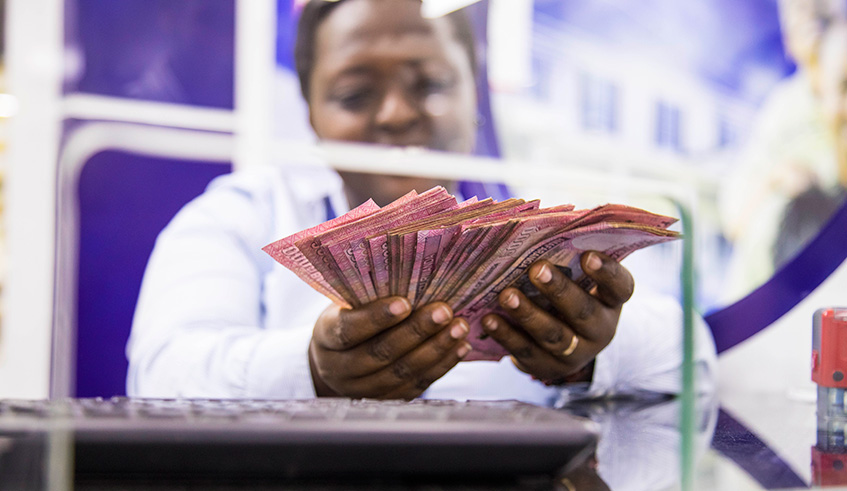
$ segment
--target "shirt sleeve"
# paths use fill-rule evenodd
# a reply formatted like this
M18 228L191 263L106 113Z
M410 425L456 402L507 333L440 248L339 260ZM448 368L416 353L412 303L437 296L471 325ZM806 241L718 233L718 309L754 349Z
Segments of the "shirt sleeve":
M597 355L591 384L564 386L559 404L578 398L596 398L627 394L649 393L678 394L682 392L683 334L682 310L679 303L670 296L645 291L640 293L636 289L636 294L624 306L615 336L608 346ZM715 390L716 354L713 340L704 319L695 315L694 336L695 388L698 393L711 393Z
M127 348L129 363L127 391L130 396L163 397L309 398L314 396L307 355L312 325L266 326L266 309L263 301L265 278L275 265L261 249L273 232L274 208L271 190L236 185L242 177L227 176L212 184L209 190L180 211L158 238L146 270Z

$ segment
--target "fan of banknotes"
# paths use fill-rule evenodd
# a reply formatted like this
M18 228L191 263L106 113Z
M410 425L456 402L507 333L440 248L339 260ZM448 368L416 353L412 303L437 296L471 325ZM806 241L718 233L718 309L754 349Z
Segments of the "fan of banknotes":
M576 210L572 204L541 209L539 200L508 199L503 201L470 199L460 202L443 187L436 187L420 194L413 191L382 208L370 200L341 216L267 245L262 249L318 291L343 307L356 307L383 297L398 295L407 297L414 307L435 301L444 301L471 325L468 339L474 348L464 360L496 360L507 354L498 344L485 336L480 324L483 316L490 312L500 312L496 297L505 287L527 285L526 271L538 259L548 259L586 289L592 286L590 279L582 273L579 260L581 253L588 250L600 251L618 260L643 247L676 239L680 234L666 229L677 220L625 205L609 204L590 209Z

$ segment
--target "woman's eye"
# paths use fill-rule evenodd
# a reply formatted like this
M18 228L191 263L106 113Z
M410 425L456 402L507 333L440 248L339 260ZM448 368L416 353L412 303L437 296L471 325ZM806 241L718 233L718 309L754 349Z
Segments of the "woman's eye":
M358 90L344 91L335 96L336 101L346 110L351 111L356 111L364 109L368 104L371 98L371 91L364 89L360 89Z
M453 85L448 79L442 78L424 78L419 83L419 91L425 95L437 94L447 92Z

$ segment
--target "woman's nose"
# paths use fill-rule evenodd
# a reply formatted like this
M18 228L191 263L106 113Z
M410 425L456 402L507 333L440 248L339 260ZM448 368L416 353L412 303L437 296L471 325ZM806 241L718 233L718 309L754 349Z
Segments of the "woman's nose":
M396 132L405 130L417 123L421 117L421 110L420 105L413 97L400 87L393 87L385 92L377 111L375 118L375 122L377 126L388 131Z

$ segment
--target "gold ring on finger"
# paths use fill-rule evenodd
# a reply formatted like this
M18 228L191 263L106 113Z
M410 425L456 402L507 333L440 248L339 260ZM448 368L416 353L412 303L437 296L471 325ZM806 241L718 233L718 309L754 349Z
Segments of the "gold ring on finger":
M562 353L562 357L567 357L571 355L576 349L578 345L579 341L578 336L574 334L571 341L569 345Z
M567 478L561 478L560 482L567 490L568 491L576 491L576 488L571 481Z

